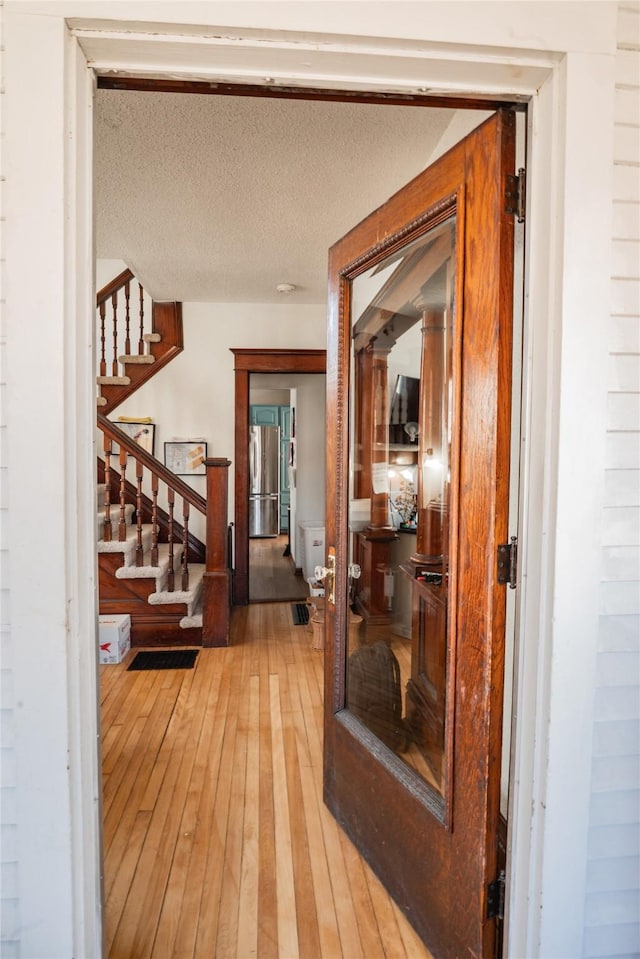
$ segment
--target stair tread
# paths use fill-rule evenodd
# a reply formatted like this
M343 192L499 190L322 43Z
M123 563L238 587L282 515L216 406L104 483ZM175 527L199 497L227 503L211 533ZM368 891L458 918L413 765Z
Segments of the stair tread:
M116 570L116 577L122 579L147 578L163 579L168 571L169 561L169 543L158 543L158 563L155 567L150 563L151 530L148 526L148 535L143 534L143 563L139 567L135 563L135 548L130 562ZM182 555L182 545L174 543L174 568L178 566ZM136 539L134 535L134 547Z
M116 537L111 540L106 540L103 538L99 538L98 543L98 551L111 552L126 551L129 546L135 546L137 539L137 530L136 526L129 523L126 526L126 539L122 541L117 539L117 532L119 523L117 515L112 521L112 534ZM151 526L143 527L143 537L151 539ZM102 522L103 517L98 514L98 522Z
M124 365L126 364L139 365L150 365L156 362L156 360L154 356L150 354L126 354L119 356L119 362Z
M187 615L191 615L202 594L203 577L205 569L204 564L191 564L189 568L189 578L190 588L186 591L177 588L173 591L159 590L149 596L147 601L152 605L158 605L174 603L184 603L192 608ZM180 582L181 571L178 567L175 572L176 583Z
M129 376L97 376L96 381L98 385L114 385L127 386L131 384L131 380Z

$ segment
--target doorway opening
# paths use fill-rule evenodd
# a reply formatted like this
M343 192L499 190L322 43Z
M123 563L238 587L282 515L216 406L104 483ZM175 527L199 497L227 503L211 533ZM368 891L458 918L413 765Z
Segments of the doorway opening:
M250 600L250 538L249 519L250 473L249 453L251 408L251 389L263 389L266 382L272 388L295 390L296 415L292 427L296 444L295 457L302 455L305 471L317 469L313 464L313 449L324 451L324 416L319 420L317 413L324 410L324 393L326 366L326 354L324 350L262 350L232 349L235 359L235 482L234 531L235 535L233 596L235 605L247 605ZM296 529L298 510L298 475L296 470L291 523L292 531ZM318 500L319 493L312 483L304 483L305 493ZM291 545L294 561L299 550L293 535ZM321 432L321 443L316 439Z
M323 350L279 350L238 348L231 350L235 357L235 453L234 457L235 477L235 523L234 604L245 605L254 599L251 594L251 564L250 547L248 439L252 401L251 388L260 381L256 377L280 374L324 373L326 369L326 357ZM324 448L324 443L318 443L318 449Z
M325 467L325 409L326 377L321 374L267 374L255 373L250 376L249 535L249 602L304 601L309 594L308 579L314 574L308 570L315 557L305 553L305 530L312 526L324 528Z

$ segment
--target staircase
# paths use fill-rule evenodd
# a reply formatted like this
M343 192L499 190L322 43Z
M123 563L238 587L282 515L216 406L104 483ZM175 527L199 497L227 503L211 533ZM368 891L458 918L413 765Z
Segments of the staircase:
M102 289L97 295L99 351L99 360L97 380L98 390L97 404L102 413L108 414L181 352L183 348L182 308L179 302L156 302L151 300L130 270L126 269Z
M229 540L227 530L228 460L207 459L207 496L206 500L105 416L183 350L181 303L151 303L130 270L126 270L97 294L100 352L97 376L97 424L103 435L104 459L98 458L98 504L97 525L100 614L130 614L132 646L228 645L230 599ZM206 516L207 546L189 532L189 522L191 508ZM113 354L107 358L107 341Z
M100 614L130 613L132 621L133 645L162 646L202 645L202 600L205 563L189 564L187 588L181 589L184 552L182 544L175 545L172 552L170 542L159 542L156 555L152 556L153 528L152 523L143 523L141 530L142 559L138 566L138 530L134 522L136 507L129 503L125 507L125 541L119 541L116 530L121 520L107 519L104 505L98 511L98 544L100 583ZM105 483L98 486L98 503L104 504L106 496ZM110 538L105 538L105 523L110 531Z

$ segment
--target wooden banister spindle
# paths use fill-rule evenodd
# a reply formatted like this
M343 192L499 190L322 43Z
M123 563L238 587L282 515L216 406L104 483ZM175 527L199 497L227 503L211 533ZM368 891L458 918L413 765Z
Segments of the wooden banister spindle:
M169 514L168 525L169 557L169 561L167 581L167 591L173 592L175 587L174 564L174 514L175 492L171 487L168 487L167 492L168 510Z
M183 499L183 537L182 572L181 589L186 592L189 588L188 550L189 509L189 503Z
M144 354L145 350L144 337L144 291L142 285L138 282L139 294L139 330L138 353L140 355Z
M126 479L127 451L122 447L120 447L119 455L120 477L119 517L118 532L118 539L121 543L126 540Z
M131 352L130 335L130 284L128 280L124 285L125 307L125 344L124 353L129 356Z
M117 293L113 293L111 298L112 308L113 341L113 343L112 376L119 376L117 336L118 334L117 323Z
M144 565L143 550L142 520L143 508L143 494L142 490L143 470L143 466L140 461L136 461L136 529L137 533L136 546L136 566L140 567Z
M106 543L112 541L112 531L110 510L111 506L111 467L110 463L111 459L112 446L110 438L103 434L104 446L104 462L105 462L104 475L105 482L104 505L103 538Z
M151 478L152 506L151 523L152 529L151 562L151 566L158 566L158 489L159 483L157 475L153 473Z
M100 326L100 368L99 376L106 376L106 329L106 306L104 301L99 304Z

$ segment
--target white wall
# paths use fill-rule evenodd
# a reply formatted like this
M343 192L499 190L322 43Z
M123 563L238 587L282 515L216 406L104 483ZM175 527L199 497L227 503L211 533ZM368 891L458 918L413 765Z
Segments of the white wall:
M519 677L519 725L515 742L519 799L513 814L517 852L511 901L511 956L577 956L583 927L586 850L584 768L590 768L591 742L585 731L593 717L594 682L592 597L598 584L593 559L601 544L598 496L604 469L603 325L602 290L611 272L598 232L611 194L605 168L611 149L610 61L615 44L615 8L610 3L367 3L320 3L95 3L66 0L42 3L5 1L6 49L3 125L7 179L6 217L9 443L10 471L11 657L8 670L15 694L15 782L16 854L7 872L17 877L7 908L16 921L3 942L4 955L41 956L97 955L97 838L90 821L95 809L95 685L86 612L94 601L95 582L88 550L92 533L77 521L96 507L90 477L93 405L90 375L92 294L89 198L82 132L90 101L74 46L66 37L63 16L148 19L256 27L258 32L238 42L216 33L216 43L199 44L196 33L174 46L171 66L155 29L143 41L128 33L87 37L96 58L106 64L136 61L150 70L202 70L202 75L249 80L281 75L291 82L407 90L425 86L533 94L529 292L530 337L526 343L527 418L525 431L526 517L521 599L525 639ZM34 422L42 440L40 469L25 473ZM301 32L293 45L260 33L260 27ZM594 476L594 486L575 484L575 474ZM267 331L258 325L252 329L252 348ZM39 360L34 377L32 345L37 340ZM306 34L315 29L326 34L321 44Z
M285 304L223 304L183 303L183 352L111 414L113 419L119 416L151 416L156 424L155 446L157 458L163 459L164 442L178 438L201 437L207 440L209 457L225 457L232 462L229 472L229 521L233 521L235 426L235 377L233 348L283 348L324 349L326 344L326 311L322 306L298 305L289 301ZM195 490L205 495L205 476L184 477ZM191 524L194 535L203 536L199 518L192 514Z
M600 622L597 651L588 862L583 957L630 956L640 953L640 620L640 114L640 8L619 7L616 73L613 186L613 259L611 281L611 315L608 325L608 391L605 489L602 518L602 581L600 589Z

